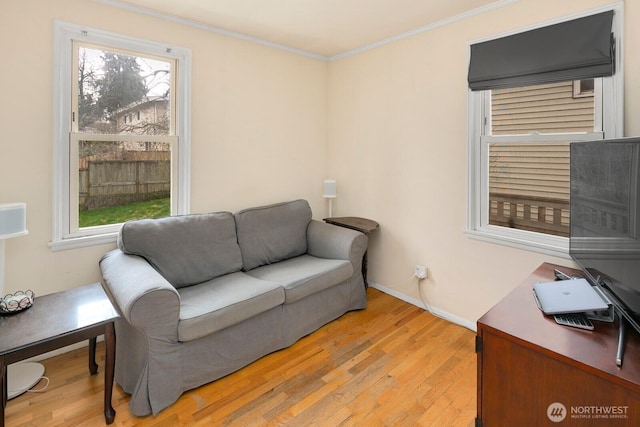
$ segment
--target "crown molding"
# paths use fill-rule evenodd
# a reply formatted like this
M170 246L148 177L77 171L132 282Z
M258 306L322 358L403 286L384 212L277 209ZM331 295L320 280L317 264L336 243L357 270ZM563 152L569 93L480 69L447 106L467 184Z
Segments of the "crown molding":
M329 57L329 61L334 61L358 54L407 38L445 26L457 22L497 9L507 6L520 1L521 0L499 0L497 2L450 17L397 35L351 50Z
M230 37L281 50L299 55L305 56L327 62L330 58L326 56L303 50L240 33L192 20L156 11L146 8L129 4L119 0L92 0L92 1L143 15L168 21Z
M350 50L331 56L327 56L277 43L203 23L152 10L144 7L132 5L121 0L92 0L95 2L156 18L161 19L215 33L300 55L327 62L331 62L355 55L426 32L500 8L516 3L521 0L500 0L485 6L427 25Z

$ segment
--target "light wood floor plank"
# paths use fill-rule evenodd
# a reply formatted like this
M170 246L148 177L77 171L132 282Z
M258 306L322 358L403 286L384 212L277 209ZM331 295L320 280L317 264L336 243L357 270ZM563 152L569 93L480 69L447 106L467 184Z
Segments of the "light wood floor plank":
M129 413L127 396L118 385L114 386L113 405L117 412L114 426L256 426L397 426L430 426L469 427L473 425L476 409L476 361L473 332L433 316L422 309L370 288L368 292L369 307L365 310L348 313L299 341L289 348L271 354L224 378L186 393L173 405L156 416L136 417ZM38 426L103 426L104 422L102 402L104 357L103 346L98 344L99 375L88 375L86 347L43 361L51 383L44 393L27 393L8 402L5 419L7 427Z

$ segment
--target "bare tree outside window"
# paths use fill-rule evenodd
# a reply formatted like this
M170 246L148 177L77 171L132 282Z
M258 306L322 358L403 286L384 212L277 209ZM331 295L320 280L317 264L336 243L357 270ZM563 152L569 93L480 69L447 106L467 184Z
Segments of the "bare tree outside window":
M106 49L78 44L77 114L78 154L79 192L78 197L79 227L110 224L149 216L149 212L131 207L137 203L157 200L161 202L161 208L150 216L168 215L171 186L171 143L161 138L172 135L172 62ZM89 212L112 208L130 212L125 216L106 214L102 218ZM98 135L109 136L101 139Z

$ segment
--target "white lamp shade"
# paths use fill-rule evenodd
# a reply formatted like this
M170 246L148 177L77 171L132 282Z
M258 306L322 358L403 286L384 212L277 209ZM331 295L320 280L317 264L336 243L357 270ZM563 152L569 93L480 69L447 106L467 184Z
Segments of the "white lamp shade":
M0 239L4 239L21 236L28 234L28 230L26 228L26 203L2 203L0 206Z
M324 192L323 197L326 198L336 198L337 196L337 192L336 181L334 180L333 180L328 179L324 180Z

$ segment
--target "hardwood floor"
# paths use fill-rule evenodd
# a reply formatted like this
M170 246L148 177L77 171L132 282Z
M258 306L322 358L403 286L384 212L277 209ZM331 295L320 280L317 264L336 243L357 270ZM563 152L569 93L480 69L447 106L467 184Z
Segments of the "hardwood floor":
M173 405L156 416L136 417L129 413L127 395L116 384L113 395L113 405L117 412L113 426L207 426L218 425L247 426L251 425L332 426L473 426L476 413L476 361L473 332L438 318L419 308L369 287L369 306L366 310L351 312L297 342L291 347L271 354L224 378L186 393ZM98 346L99 374L92 377L88 373L86 347L43 361L50 384L43 393L26 393L8 402L5 412L6 426L103 426L103 348L101 342Z

